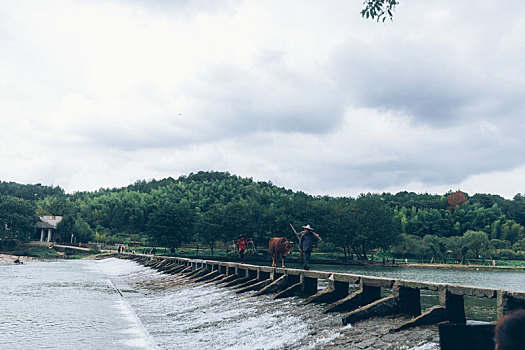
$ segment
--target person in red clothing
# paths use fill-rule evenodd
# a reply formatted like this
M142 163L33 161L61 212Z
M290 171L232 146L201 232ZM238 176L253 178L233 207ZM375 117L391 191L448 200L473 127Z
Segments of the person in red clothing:
M244 258L248 243L249 243L245 238L245 236L241 234L236 242L236 246L238 247L239 253L240 262L243 263L244 263Z

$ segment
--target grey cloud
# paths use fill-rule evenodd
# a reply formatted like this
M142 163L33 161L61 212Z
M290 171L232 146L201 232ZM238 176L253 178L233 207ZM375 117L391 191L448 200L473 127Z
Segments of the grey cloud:
M358 185L362 187L375 188L379 190L394 186L402 187L405 183L418 182L431 186L435 186L459 183L472 175L495 171L504 171L511 170L525 164L520 154L525 144L524 140L518 143L501 141L471 138L467 136L464 140L456 140L449 142L443 139L443 145L436 145L432 147L426 147L422 145L421 149L408 153L401 153L391 159L385 160L377 160L371 159L366 162L357 162L335 163L329 160L321 160L319 166L315 168L321 170L313 177L319 179L319 187L323 187L323 183L343 185L350 187Z
M115 149L128 152L132 152L140 150L149 149L175 148L183 146L191 142L199 141L203 141L204 137L195 139L191 139L189 134L183 133L160 127L155 127L155 121L152 119L152 124L148 128L144 125L138 125L135 127L126 126L118 127L105 125L89 127L84 127L80 130L74 132L81 136L78 142L82 145L90 147ZM173 116L174 119L179 116Z
M200 14L205 13L214 14L222 12L231 12L240 2L240 0L229 0L225 1L207 0L157 0L153 1L145 0L113 0L114 2L126 5L134 5L144 10L153 13L158 16L165 16L174 19L188 20Z
M490 42L480 47L462 48L462 42L446 36L453 32L444 32L442 38L404 39L394 40L390 37L371 42L355 40L346 42L334 56L332 74L341 89L346 92L348 101L357 106L397 111L411 116L415 122L424 123L437 127L453 124L466 120L487 119L494 120L504 114L512 113L525 107L523 99L524 85L520 82L514 82L515 77L509 76L508 72L519 72L525 69L525 59L512 61L513 66L509 67L501 53L492 53L494 43ZM525 56L525 45L516 43L520 47L516 55ZM410 35L401 30L397 35Z
M325 133L333 130L338 124L342 117L342 107L337 99L337 94L332 91L330 87L322 86L313 79L304 78L283 67L276 69L274 64L260 65L257 69L257 74L231 66L216 66L200 79L200 83L191 89L191 94L197 99L203 102L204 110L200 113L207 117L214 128L218 128L226 135L267 131L299 132L308 133Z
M334 63L334 77L339 83L341 89L348 92L350 100L356 105L365 107L399 111L414 117L415 119L436 125L442 122L453 122L455 118L461 117L461 110L470 106L480 94L484 95L476 83L471 82L477 77L471 77L459 67L455 66L452 59L448 62L439 62L442 58L430 59L419 57L413 53L421 48L416 46L397 50L392 47L385 49L371 45L363 47L356 43L348 43L341 51Z

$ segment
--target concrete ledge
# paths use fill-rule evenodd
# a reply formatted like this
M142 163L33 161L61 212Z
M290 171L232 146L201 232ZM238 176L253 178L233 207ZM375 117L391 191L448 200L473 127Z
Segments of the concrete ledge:
M335 292L334 288L330 286L329 286L313 295L310 296L303 300L300 304L303 305L307 305L311 303L319 303L334 302L333 297L332 297Z
M158 268L158 271L162 272L166 272L166 271L171 269L175 267L178 267L179 265L175 263L169 262L163 266Z
M250 291L258 291L262 289L266 286L273 282L271 281L273 280L268 279L261 281L260 281L251 285L239 289L234 292L238 294Z
M334 273L318 271L310 270L299 270L297 271L302 271L302 273L305 277L309 278L320 279L329 279L333 274Z
M254 284L260 282L257 278L252 278L245 282L238 285L234 286L234 289L241 289Z
M178 265L176 266L171 268L165 271L164 272L168 274L174 274L179 272L185 269L187 267L184 265Z
M497 290L495 289L476 287L456 285L447 285L447 289L450 293L458 295L478 297L481 298L497 298Z
M361 289L349 295L348 296L333 303L329 306L322 312L326 313L340 311L346 311L346 312L354 310L362 306L373 302L379 299L381 292L380 287L373 287L366 285L362 284Z
M218 274L217 276L211 279L206 281L206 283L210 283L215 282L224 278L228 276L225 275L223 274Z
M300 282L290 286L282 291L276 294L273 298L273 299L277 299L289 297L293 296L300 293L302 284Z
M192 267L190 266L186 266L186 267L177 272L177 274L180 274L185 275L183 274L188 273L192 271Z
M255 296L272 293L286 288L288 284L287 281L286 275L284 275L274 280L259 291L254 294L254 296Z
M225 283L227 283L236 279L239 279L240 277L241 276L233 275L226 275L225 277L221 279L216 281L215 283L218 285Z
M398 280L396 283L402 286L410 288L425 289L425 290L438 291L439 288L441 284L437 283L424 282L412 281L402 280Z
M396 313L397 311L397 304L395 296L390 296L382 299L377 300L370 304L368 304L346 314L342 317L342 321L344 325L345 325L376 316L384 316Z
M351 284L359 284L362 276L358 275L349 274L339 273L334 273L332 274L334 281L353 283Z
M246 282L252 279L251 277L247 276L248 277L244 277L236 279L235 279L223 285L223 287L230 287L238 285Z
M213 271L208 273L204 275L193 280L195 282L199 282L208 280L213 278L219 275L219 272L216 270Z
M203 267L201 267L185 275L185 277L189 278L194 277L200 274L202 274L206 272L206 269Z
M384 278L378 277L374 277L362 276L360 279L361 283L368 286L376 287L387 288L391 289L396 281L395 279Z
M348 282L334 281L331 277L329 280L329 285L324 289L308 297L300 304L305 305L312 303L333 303L343 299L348 296Z
M390 330L390 332L395 332L406 329L418 326L436 324L447 320L445 309L443 306L437 305L427 309L424 313L402 324L396 328Z

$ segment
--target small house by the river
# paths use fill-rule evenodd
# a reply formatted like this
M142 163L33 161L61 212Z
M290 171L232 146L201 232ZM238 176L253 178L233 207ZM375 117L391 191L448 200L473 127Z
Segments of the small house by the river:
M39 221L35 224L35 228L40 231L40 242L50 242L56 240L56 230L58 223L62 222L63 216L40 216Z

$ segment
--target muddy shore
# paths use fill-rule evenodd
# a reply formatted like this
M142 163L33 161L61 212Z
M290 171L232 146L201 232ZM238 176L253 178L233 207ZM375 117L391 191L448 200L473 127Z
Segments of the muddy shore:
M14 264L14 262L18 257L21 262L23 262L33 261L37 259L35 259L31 257L23 256L19 256L7 254L0 254L0 265L9 265Z

